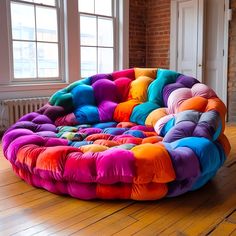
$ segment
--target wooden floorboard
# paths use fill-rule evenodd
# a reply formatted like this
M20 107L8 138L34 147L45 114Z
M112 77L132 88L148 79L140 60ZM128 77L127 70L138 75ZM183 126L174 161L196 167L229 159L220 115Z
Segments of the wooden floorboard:
M36 235L40 236L47 235L122 235L138 235L142 236L155 235L215 235L219 236L230 235L236 235L236 124L228 124L226 128L226 133L232 145L232 149L228 159L224 165L210 182L200 190L177 197L169 199L163 199L159 201L144 202L124 201L83 201L63 196L58 196L41 189L36 189L22 181L14 174L9 163L3 157L2 150L0 153L0 235L6 236L9 235Z

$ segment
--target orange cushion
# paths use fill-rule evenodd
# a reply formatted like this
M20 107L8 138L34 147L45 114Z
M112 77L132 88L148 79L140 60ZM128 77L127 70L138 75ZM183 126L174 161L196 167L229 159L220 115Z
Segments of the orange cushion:
M201 97L196 96L198 97L193 97L184 101L180 106L179 105L178 112L179 112L187 110L195 110L200 112L204 112L208 103L208 99Z
M97 152L101 152L107 150L108 148L107 146L99 144L88 144L90 145L85 145L80 147L80 150L84 153L88 152L92 152L96 153Z
M167 194L168 189L166 184L158 183L150 183L148 184L133 184L132 189L131 195L131 199L136 200L154 200L159 199L163 197Z
M168 113L167 114L167 109L165 108L160 108L156 109L149 114L145 121L145 125L154 126L155 126L156 122L161 118L167 115Z
M149 84L154 80L149 77L145 76L140 76L135 80L131 82L130 89L128 97L130 99L134 99L138 101L143 102L147 101L147 93Z
M134 179L134 183L141 184L152 182L161 183L166 183L174 180L175 178L175 171L174 171L170 157L166 149L162 145L158 144L151 144L145 143L147 144L142 144L131 149L136 159L135 162L136 172L136 176Z
M136 79L141 76L145 76L149 77L153 79L156 79L157 75L157 69L155 68L136 68L134 69L135 73L135 77Z
M146 143L156 143L161 141L164 139L160 136L149 136L151 137L144 138L142 142L143 144Z
M113 119L118 122L124 121L128 122L130 121L130 117L135 106L141 103L139 102L134 100L130 100L122 103L119 103L116 107L114 112Z

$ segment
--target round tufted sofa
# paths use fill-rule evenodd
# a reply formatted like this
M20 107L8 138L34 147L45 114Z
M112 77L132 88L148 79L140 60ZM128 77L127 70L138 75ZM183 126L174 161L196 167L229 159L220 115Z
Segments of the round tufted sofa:
M79 199L119 199L152 200L179 195L200 188L212 178L223 164L230 150L230 146L224 132L226 107L213 90L191 77L172 71L161 69L152 69L134 68L107 74L99 74L80 80L57 92L51 97L48 103L36 112L29 113L8 129L3 137L2 143L5 157L11 162L14 172L21 178L31 185L46 189L51 192L59 194L68 194Z

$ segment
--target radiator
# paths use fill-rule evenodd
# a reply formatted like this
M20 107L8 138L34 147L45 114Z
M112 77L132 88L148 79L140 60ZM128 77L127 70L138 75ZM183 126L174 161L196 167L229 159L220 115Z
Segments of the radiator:
M14 123L22 116L30 112L32 112L36 111L41 107L48 102L49 97L39 97L35 98L30 98L12 99L4 100L0 101L0 131L5 131L8 127Z

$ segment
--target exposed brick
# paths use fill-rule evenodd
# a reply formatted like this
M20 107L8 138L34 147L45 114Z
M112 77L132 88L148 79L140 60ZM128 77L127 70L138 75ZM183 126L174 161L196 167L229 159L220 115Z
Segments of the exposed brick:
M129 29L130 27L129 40L130 47L129 50L129 67L160 67L169 68L169 54L170 32L170 0L130 0L130 7L129 12L130 16Z
M145 67L146 63L146 0L130 0L129 17L129 66L132 67Z
M169 68L169 55L170 33L170 0L147 0L147 31L146 62L146 67L160 67Z
M236 122L236 13L235 15L236 9L236 0L231 0L231 7L233 11L233 17L231 21L230 20L229 33L229 46L228 75L228 108L229 106L228 113L228 120L232 122L232 121Z

